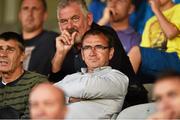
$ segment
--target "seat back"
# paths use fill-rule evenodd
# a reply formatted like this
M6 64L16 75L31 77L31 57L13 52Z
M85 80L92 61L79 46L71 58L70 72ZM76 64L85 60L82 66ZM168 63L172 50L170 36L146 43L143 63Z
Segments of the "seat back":
M119 120L135 119L140 120L148 118L150 115L156 111L155 104L153 103L145 103L147 104L142 104L129 107L120 112L117 118Z

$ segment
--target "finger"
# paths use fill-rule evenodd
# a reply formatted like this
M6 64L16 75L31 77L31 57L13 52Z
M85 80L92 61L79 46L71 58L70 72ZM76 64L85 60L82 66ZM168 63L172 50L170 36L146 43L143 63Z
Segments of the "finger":
M74 44L77 34L77 32L74 32L72 35L71 45L72 44Z
M71 36L67 30L64 30L62 34L62 35L65 39L67 41L63 41L67 44L70 44L71 38Z

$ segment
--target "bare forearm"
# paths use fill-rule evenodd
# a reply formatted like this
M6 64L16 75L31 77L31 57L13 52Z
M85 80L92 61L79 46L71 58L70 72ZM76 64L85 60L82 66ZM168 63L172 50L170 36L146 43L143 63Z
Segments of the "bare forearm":
M172 23L166 19L166 18L162 13L160 10L158 10L154 12L157 17L158 20L162 30L168 39L172 39L178 35L179 33L180 35L180 32L176 26Z
M110 19L110 11L108 7L107 6L104 10L104 12L102 17L98 22L98 24L102 26L108 24L108 23Z
M65 55L64 55L60 53L56 52L54 57L52 61L52 72L55 73L61 70L61 67L65 58Z

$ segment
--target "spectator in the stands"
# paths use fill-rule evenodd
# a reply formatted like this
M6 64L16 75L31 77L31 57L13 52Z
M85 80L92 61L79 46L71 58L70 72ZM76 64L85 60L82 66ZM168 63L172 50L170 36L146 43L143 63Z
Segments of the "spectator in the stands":
M61 89L58 88L49 83L43 83L36 86L32 89L29 97L30 111L30 115L31 119L35 120L40 119L64 119L66 114L67 110L64 93Z
M26 57L24 63L24 67L26 70L33 71L43 74L47 76L51 73L51 67L52 69L51 63L51 59L53 58L55 51L55 39L58 35L57 33L50 31L45 30L43 27L44 23L47 18L47 5L45 0L21 0L20 8L19 13L19 19L21 24L22 30L22 35L25 41L25 51Z
M140 44L141 38L140 34L139 34L136 32L135 32L134 28L131 27L129 23L129 18L130 14L134 11L134 3L133 5L134 0L107 0L107 6L104 11L104 15L103 16L98 23L100 25L108 25L112 27L117 33L120 40L122 44L124 49L125 49L126 53L128 53L130 49L134 46L136 46Z
M141 47L136 46L131 49L129 53L130 60L136 73L140 70L143 74L151 75L153 76L165 69L172 69L178 71L180 71L180 37L180 24L179 20L180 16L179 12L180 10L180 6L179 4L175 4L170 0L149 0L153 13L154 12L155 16L148 20L142 37Z
M46 77L42 75L24 70L23 67L23 63L25 54L24 52L25 48L24 45L24 41L20 35L16 33L12 32L7 32L0 34L0 72L1 76L0 81L0 119L17 119L21 118L24 119L28 119L29 117L29 110L28 99L31 88L36 85L42 82L48 81Z
M73 119L109 119L115 114L119 113L122 108L126 93L127 93L128 83L128 77L121 72L117 70L113 69L109 66L109 61L113 56L114 52L113 37L109 31L105 31L102 26L101 28L90 29L90 30L86 32L82 39L82 47L81 51L82 57L87 66L86 68L81 68L81 72L78 72L67 76L61 81L55 84L64 90L66 94L69 99L70 104L68 105L69 111L67 118Z
M153 96L156 102L157 110L157 112L150 116L148 120L175 120L180 119L180 84L180 73L174 72L170 71L172 72L163 73L162 76L161 74L155 83L154 85Z

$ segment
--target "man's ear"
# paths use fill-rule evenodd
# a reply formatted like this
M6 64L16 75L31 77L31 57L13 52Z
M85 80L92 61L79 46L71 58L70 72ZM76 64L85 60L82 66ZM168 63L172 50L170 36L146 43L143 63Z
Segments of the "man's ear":
M131 14L135 11L135 5L131 4L129 10L128 14L130 15Z
M84 62L85 58L84 60L84 54L82 49L81 52L82 59Z
M25 57L25 52L22 52L20 58L20 62L23 62L26 56Z
M20 22L22 18L21 14L21 10L19 10L18 17L18 18Z
M93 21L93 14L90 12L88 12L87 17L87 21L89 26L91 26Z
M114 48L110 48L109 56L109 60L111 60L114 54Z
M45 10L44 15L43 21L45 22L47 20L48 16L47 10L46 12Z

